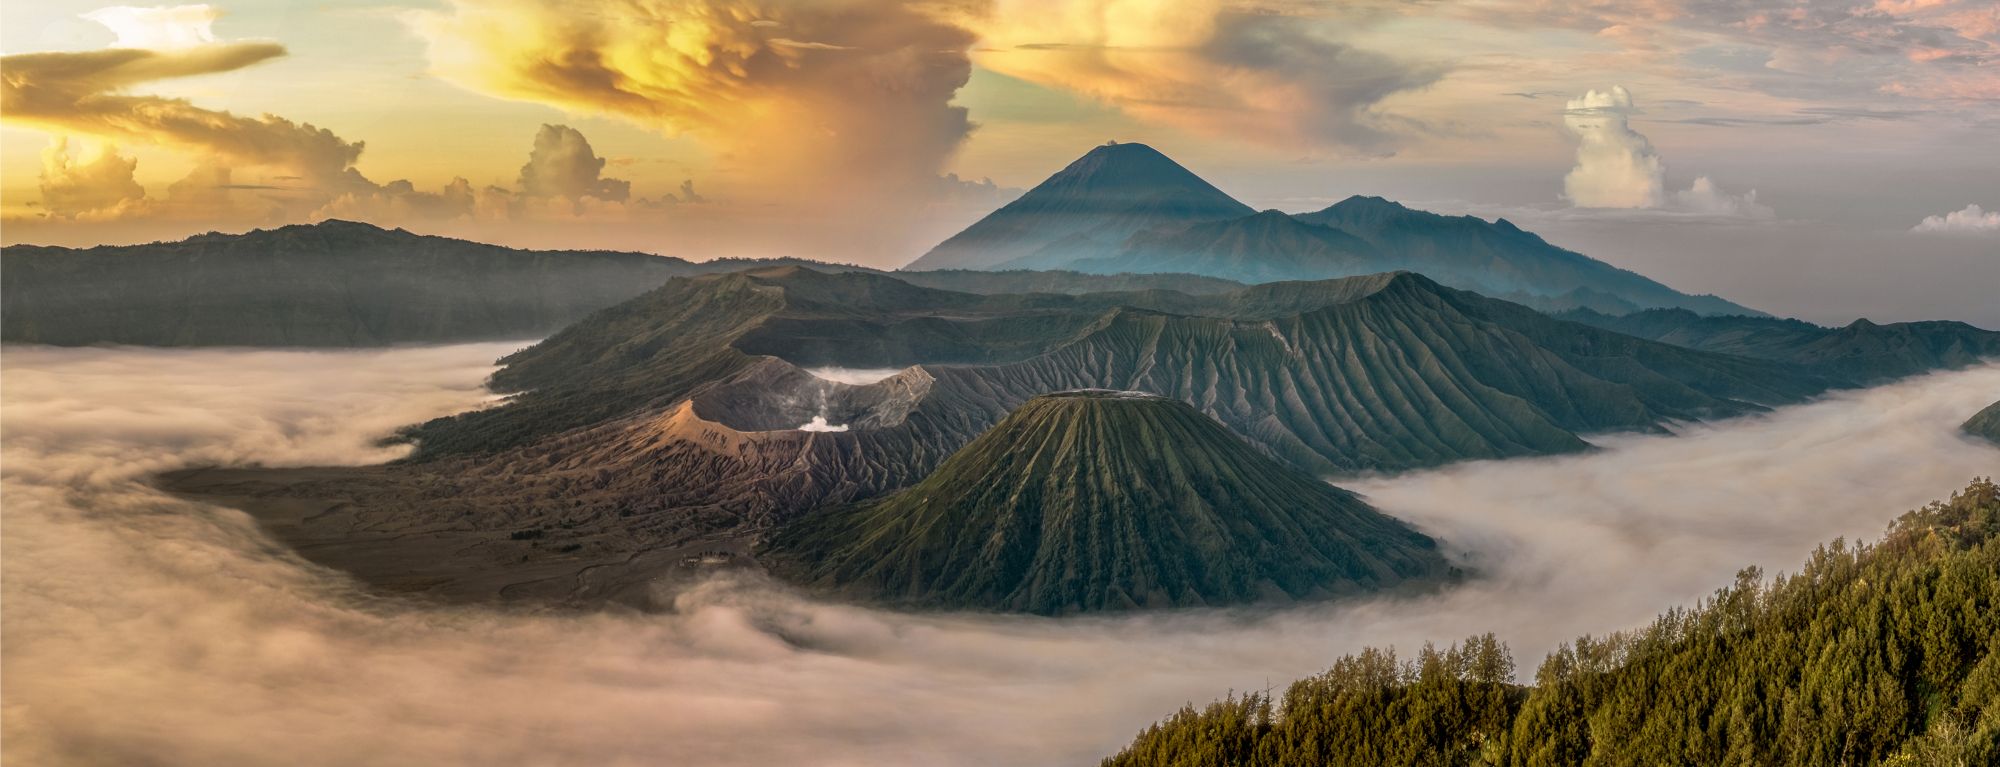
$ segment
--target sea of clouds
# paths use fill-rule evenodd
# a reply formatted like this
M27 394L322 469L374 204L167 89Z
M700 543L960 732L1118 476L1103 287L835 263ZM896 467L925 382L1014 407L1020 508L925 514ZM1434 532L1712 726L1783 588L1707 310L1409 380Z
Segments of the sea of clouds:
M1437 596L1260 610L1220 610L1077 619L901 614L811 602L754 579L714 580L677 595L672 613L571 615L421 606L373 596L268 539L243 513L169 498L146 485L149 474L182 465L220 463L287 465L380 462L401 452L376 442L397 426L490 402L480 383L510 344L347 352L6 348L0 407L0 601L0 747L8 764L409 764L1034 765L1091 763L1184 702L1286 683L1364 645L1414 646L1492 630L1511 643L1526 677L1547 650L1572 636L1631 627L1726 583L1742 565L1790 569L1822 540L1878 534L1893 516L2000 469L2000 451L1959 436L1955 425L2000 395L2000 366L1942 374L1665 436L1600 436L1601 451L1581 456L1485 463L1343 483L1444 541L1480 578Z

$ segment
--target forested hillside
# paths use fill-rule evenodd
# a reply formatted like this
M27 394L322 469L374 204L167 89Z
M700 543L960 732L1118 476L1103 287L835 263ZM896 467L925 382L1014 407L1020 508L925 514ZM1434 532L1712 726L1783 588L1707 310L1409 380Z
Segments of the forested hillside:
M1488 634L1441 651L1426 646L1413 661L1376 649L1342 659L1321 675L1298 681L1278 699L1254 692L1182 711L1143 732L1128 749L1102 763L1110 766L1281 765L1854 765L1965 766L1995 764L2000 752L2000 487L1980 479L1950 499L1902 516L1875 544L1832 543L1816 551L1798 574L1767 579L1754 567L1694 608L1672 608L1646 628L1567 644L1545 659L1530 686L1516 685L1506 648Z

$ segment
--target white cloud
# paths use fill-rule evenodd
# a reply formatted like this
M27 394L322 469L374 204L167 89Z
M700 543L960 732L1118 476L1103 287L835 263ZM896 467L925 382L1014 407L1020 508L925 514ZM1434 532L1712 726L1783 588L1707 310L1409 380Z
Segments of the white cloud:
M1563 123L1579 140L1577 164L1564 179L1564 196L1577 206L1607 208L1657 208L1663 200L1664 165L1646 137L1630 129L1628 116L1635 111L1630 93L1620 85L1605 91L1590 90L1581 97L1567 101Z
M1683 212L1726 217L1767 219L1775 215L1769 207L1756 203L1757 192L1753 189L1741 195L1730 194L1720 189L1705 175L1694 180L1690 189L1674 193L1671 207Z
M222 16L219 9L203 4L166 7L143 7L123 6L109 7L82 14L82 18L97 22L112 31L117 37L112 47L160 50L187 48L215 42L211 25Z
M1592 90L1566 103L1563 118L1565 127L1579 139L1576 164L1564 179L1564 197L1577 207L1617 209L1658 209L1698 215L1737 218L1771 218L1773 210L1756 202L1755 190L1739 195L1725 192L1707 176L1698 177L1686 191L1667 192L1664 161L1647 138L1630 127L1630 116L1639 112L1628 89L1615 85L1604 91Z
M1945 233L1970 233L1989 234L2000 233L2000 211L1984 211L1978 204L1969 204L1964 209L1940 215L1928 216L1912 229L1913 232L1930 234Z

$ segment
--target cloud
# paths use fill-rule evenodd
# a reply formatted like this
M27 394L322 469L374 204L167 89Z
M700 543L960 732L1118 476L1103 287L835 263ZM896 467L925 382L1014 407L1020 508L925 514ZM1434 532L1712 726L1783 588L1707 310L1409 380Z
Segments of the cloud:
M328 130L269 114L254 118L196 106L187 100L129 93L131 89L160 81L234 71L286 55L284 46L260 41L216 42L210 26L221 14L205 4L164 8L112 7L84 15L114 31L117 47L93 51L28 53L0 57L6 76L0 80L0 118L62 136L76 134L110 142L161 146L190 157L196 166L167 204L118 207L120 216L172 216L214 222L236 220L268 221L308 211L337 195L372 190L375 186L352 168L364 146L344 139ZM239 168L255 168L290 180L250 199L231 193L240 187L216 180L228 178ZM108 165L98 169L102 174L116 170Z
M296 175L319 187L334 188L353 182L351 167L363 149L360 142L347 142L329 131L270 115L252 118L197 107L184 100L123 93L126 89L155 81L237 70L285 54L284 48L270 42L211 43L170 52L123 48L93 51L18 54L0 58L8 74L0 88L0 105L7 120L61 133L76 133L117 141L156 144L241 165L263 166Z
M1296 150L1327 150L1376 155L1390 153L1413 123L1383 114L1379 105L1390 96L1427 87L1444 76L1443 66L1401 60L1335 40L1310 19L1243 9L1219 0L1002 0L966 22L981 35L980 64L1003 74L1096 99L1139 119L1174 126L1200 134Z
M532 197L555 198L577 201L587 197L612 202L622 202L630 196L630 182L604 177L601 173L606 161L597 157L584 135L573 128L562 125L543 125L535 137L529 160L520 170L518 183L522 194Z
M733 0L504 0L500 3L453 0L445 11L412 13L409 22L427 41L435 73L466 88L502 98L545 104L574 113L613 116L668 134L692 134L720 152L733 175L761 181L769 194L829 202L828 189L867 191L869 195L912 194L933 180L973 127L964 110L950 101L970 76L969 33L923 12L919 5L858 0L792 0L755 4Z
M113 48L164 49L190 48L215 42L212 26L222 15L219 9L206 5L181 5L169 7L143 7L123 6L109 7L82 14L82 18L96 22L112 31L116 37Z
M86 144L80 155L72 156L67 138L57 136L42 154L42 168L39 185L42 205L51 215L65 218L110 215L142 201L146 191L133 179L138 160L121 156L115 146L99 143Z
M1503 27L1552 27L1582 30L1619 46L1628 61L1685 81L1692 71L1740 87L1775 94L1814 97L1902 96L1931 99L1978 101L2000 96L2000 10L1989 0L1880 0L1858 3L1847 0L1646 0L1642 2L1609 2L1605 0L1503 0L1492 2L1440 4L1440 13ZM1727 51L1727 63L1712 57Z
M1630 116L1638 112L1629 90L1615 85L1604 91L1592 90L1567 102L1563 117L1565 127L1579 140L1576 164L1564 178L1564 197L1577 207L1613 209L1663 209L1681 213L1738 218L1771 218L1773 211L1757 202L1755 190L1739 195L1723 192L1706 176L1698 177L1687 190L1668 193L1665 182L1666 166L1648 139L1630 127Z
M1581 97L1569 100L1563 115L1564 126L1579 139L1577 164L1564 179L1564 196L1578 206L1608 208L1657 208L1662 202L1665 170L1659 156L1646 138L1629 127L1629 116L1635 110L1629 92L1619 85L1605 91L1590 90Z
M1727 193L1717 188L1708 176L1700 176L1693 181L1690 188L1673 194L1669 208L1676 210L1703 215L1734 218L1768 219L1774 216L1774 211L1756 202L1757 193L1754 189L1740 195Z
M1082 764L1109 753L1180 704L1297 679L1364 645L1413 647L1490 630L1512 643L1525 670L1560 641L1647 623L1657 611L1707 595L1745 565L1790 569L1832 536L1877 534L1896 514L1956 489L2000 454L1959 437L1955 425L1993 398L2000 367L1948 373L1664 436L1615 435L1594 454L1472 464L1356 483L1372 502L1442 538L1481 578L1435 595L1256 610L1207 610L1071 619L890 612L810 601L753 580L715 581L670 595L667 613L571 615L437 606L361 593L350 579L302 561L239 512L165 497L144 482L150 473L191 463L322 465L387 461L402 453L374 441L399 425L483 404L490 362L515 344L345 352L7 348L0 548L0 596L7 605L7 696L0 740L8 764L414 764L1011 765Z
M1916 233L1933 234L1989 234L2000 233L2000 211L1986 212L1978 204L1969 204L1964 209L1940 215L1927 216L1911 230Z

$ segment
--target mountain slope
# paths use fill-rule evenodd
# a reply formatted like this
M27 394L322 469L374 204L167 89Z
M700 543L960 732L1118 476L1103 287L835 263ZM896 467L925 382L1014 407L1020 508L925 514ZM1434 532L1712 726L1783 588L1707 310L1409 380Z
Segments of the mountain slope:
M1070 296L1039 294L981 296L923 289L883 276L787 268L677 280L646 296L597 315L508 359L492 381L498 390L523 392L506 406L433 421L411 432L425 456L501 450L628 414L661 409L705 391L735 392L746 401L779 401L790 395L744 376L758 358L775 358L798 367L919 368L936 381L914 411L942 433L970 438L1037 394L1083 387L1147 391L1188 401L1288 463L1314 471L1399 470L1463 460L1576 451L1587 447L1578 432L1659 428L1661 421L1724 417L1810 397L1835 383L1780 364L1686 350L1549 318L1522 307L1450 289L1408 273L1303 283L1275 283L1207 297L1160 291Z
M1151 148L1137 143L1099 146L1018 199L943 242L904 268L909 271L944 269L1068 269L1096 273L1182 272L1249 282L1328 279L1400 270L1416 271L1449 286L1524 303L1543 310L1680 307L1706 314L1753 314L1757 312L1713 296L1690 296L1637 274L1552 245L1502 219L1490 223L1470 216L1450 217L1411 209L1379 198L1355 196L1322 210L1292 216L1301 226L1290 226L1277 211L1256 213Z
M771 540L766 560L777 573L805 584L872 600L912 606L1008 610L1052 614L1113 609L1239 603L1265 596L1313 597L1440 576L1447 570L1433 542L1343 492L1275 463L1184 402L1144 394L1096 390L1048 394L1029 401L943 463L924 481L877 502L813 512Z
M1803 767L1838 764L1908 766L1995 764L2000 757L2000 614L1992 606L2000 597L2000 487L1980 479L1949 500L1903 515L1875 545L1832 544L1818 549L1798 574L1765 582L1754 567L1695 607L1670 609L1648 627L1567 643L1544 661L1529 688L1512 684L1513 663L1505 647L1486 634L1440 652L1427 646L1411 663L1374 648L1340 660L1324 673L1292 683L1277 707L1267 694L1253 693L1182 711L1143 732L1103 767L1156 767L1398 764L1566 767L1573 765L1761 765Z
M1614 317L1584 309L1560 314L1560 318L1684 347L1798 364L1858 383L1878 382L1930 370L1962 367L2000 356L2000 332L1986 331L1961 322L1935 321L1878 324L1862 319L1840 328L1827 328L1797 320L1759 317L1727 316L1704 317L1688 311L1661 309Z
M1242 218L1147 230L1130 236L1116 254L1070 261L1066 266L1080 271L1105 274L1165 271L1218 276L1249 283L1328 278L1392 271L1379 265L1386 262L1369 244L1338 230L1304 223L1278 211L1266 211Z
M1056 269L1082 252L1110 252L1135 232L1157 226L1231 218L1254 212L1149 146L1135 143L1112 143L1095 148L1020 197L948 239L904 268L913 271L944 269Z
M1381 198L1356 196L1321 210L1296 216L1301 222L1338 229L1370 244L1385 260L1374 265L1374 271L1402 269L1422 272L1446 285L1511 300L1568 298L1584 306L1609 296L1642 308L1665 307L1686 308L1702 314L1758 314L1752 310L1713 296L1684 294L1643 276L1556 246L1502 218L1491 223L1471 216L1446 216L1412 209Z
M1967 421L1961 428L1964 432L2000 445L2000 400L1983 409Z
M6 341L66 345L109 343L161 346L248 345L277 346L358 346L538 336L651 288L693 266L682 260L636 253L525 251L334 220L314 225L295 225L237 235L209 234L174 243L82 249L11 246L0 252L0 337Z

